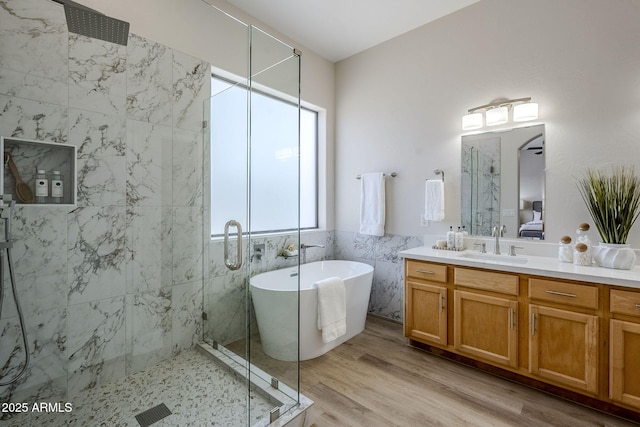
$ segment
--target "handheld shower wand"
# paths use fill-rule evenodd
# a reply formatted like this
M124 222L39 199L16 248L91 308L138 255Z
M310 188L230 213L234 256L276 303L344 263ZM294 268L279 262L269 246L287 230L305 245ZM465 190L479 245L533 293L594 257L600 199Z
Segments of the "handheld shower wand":
M0 201L0 219L4 220L5 241L0 241L0 317L1 319L2 308L4 301L4 266L5 250L8 265L11 284L15 304L19 318L25 354L25 361L23 366L19 373L9 380L4 381L0 378L0 386L6 386L16 382L24 375L29 364L30 358L30 353L24 318L19 301L16 287L16 283L11 254L11 248L13 243L12 239L11 224L13 209L15 205L15 201L11 199L11 195L3 195Z

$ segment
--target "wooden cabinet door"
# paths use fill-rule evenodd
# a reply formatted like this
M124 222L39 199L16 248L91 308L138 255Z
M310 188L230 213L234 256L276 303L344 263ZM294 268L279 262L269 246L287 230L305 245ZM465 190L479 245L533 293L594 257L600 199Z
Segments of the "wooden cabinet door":
M612 400L620 402L636 408L640 408L640 324L612 319L610 322L610 346L609 379L610 383L609 396Z
M529 357L529 371L533 374L553 381L596 394L597 386L598 316L591 315L531 304L529 308L530 318Z
M406 286L405 334L409 338L428 343L433 343L443 345L447 345L447 314L446 307L447 287L425 284L407 281Z
M459 290L454 290L454 348L458 351L491 362L512 367L517 367L517 307L517 301L510 299L490 296Z

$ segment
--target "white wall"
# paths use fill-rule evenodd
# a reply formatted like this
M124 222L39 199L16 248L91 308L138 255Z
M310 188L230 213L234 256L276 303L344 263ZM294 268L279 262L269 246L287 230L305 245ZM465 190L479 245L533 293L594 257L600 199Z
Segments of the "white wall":
M336 230L358 231L359 182L354 178L359 173L378 170L398 173L398 177L387 182L387 233L406 235L439 234L460 221L460 119L467 109L501 98L533 97L540 105L540 122L545 124L547 170L546 203L547 241L556 242L562 234L573 234L578 223L590 219L574 183L586 168L622 163L640 165L640 2L633 0L484 0L336 64ZM436 167L446 172L447 207L445 222L425 228L418 225L424 199L423 180L434 177ZM640 224L631 233L630 244L640 248Z
M113 0L106 2L102 0L78 0L77 2L110 16L130 22L130 32L137 34L205 60L215 66L239 75L246 75L247 65L247 40L244 25L199 0ZM323 211L327 215L323 222L327 229L334 229L333 208L334 169L333 171L335 111L335 68L334 64L236 8L223 0L206 0L246 24L252 24L296 48L302 50L301 71L301 97L305 102L324 109L320 119L326 121L326 132L318 136L326 141L326 150L320 153L320 162L326 162L326 175L319 178L327 183L321 189L320 199L328 204Z

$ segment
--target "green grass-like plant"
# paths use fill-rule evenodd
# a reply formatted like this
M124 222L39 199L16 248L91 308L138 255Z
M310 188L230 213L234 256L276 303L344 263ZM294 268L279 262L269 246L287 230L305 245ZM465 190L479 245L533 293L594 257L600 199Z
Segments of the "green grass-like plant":
M640 178L636 177L634 167L619 166L613 167L611 175L599 170L587 169L584 177L578 180L578 188L599 233L603 243L620 244L626 244L629 233L640 213Z

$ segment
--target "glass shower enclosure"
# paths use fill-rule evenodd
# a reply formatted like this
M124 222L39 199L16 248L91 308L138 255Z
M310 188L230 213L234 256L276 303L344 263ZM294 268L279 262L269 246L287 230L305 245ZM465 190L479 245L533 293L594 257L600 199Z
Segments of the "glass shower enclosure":
M244 404L248 425L254 425L257 420L272 420L293 412L300 402L298 361L286 362L271 358L263 352L251 300L250 283L251 277L262 272L284 267L299 269L298 257L287 258L280 256L284 247L298 248L300 240L299 199L300 52L254 26L246 26L246 71L213 70L212 97L205 102L204 180L205 196L203 229L205 233L204 310L204 340L221 361L232 367L246 384L248 391ZM280 99L285 112L277 115L265 100ZM256 394L264 396L270 403L267 407L252 397ZM295 307L288 307L298 313L298 298Z

